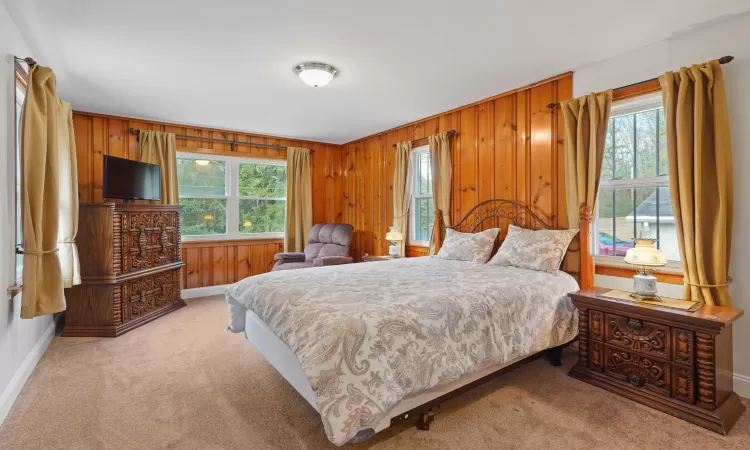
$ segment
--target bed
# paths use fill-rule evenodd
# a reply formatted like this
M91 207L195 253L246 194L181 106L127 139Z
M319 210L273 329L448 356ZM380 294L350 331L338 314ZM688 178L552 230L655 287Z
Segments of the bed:
M563 271L550 273L512 267L492 266L427 257L261 274L241 281L226 290L232 332L244 332L248 340L320 414L328 439L337 445L364 440L422 408L419 421L428 426L431 414L427 405L547 349L557 348L571 341L577 334L577 313L567 294L579 288L574 276ZM545 228L545 224L524 206L500 199L477 207L456 225L465 231L511 223L528 228Z

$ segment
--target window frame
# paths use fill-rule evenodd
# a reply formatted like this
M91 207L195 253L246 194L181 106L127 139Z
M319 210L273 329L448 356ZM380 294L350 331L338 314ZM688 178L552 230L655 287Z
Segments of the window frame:
M12 206L13 221L14 259L13 263L14 271L13 280L16 287L22 286L23 276L23 212L19 215L19 205L23 205L23 191L22 178L23 174L22 159L22 138L19 134L22 130L23 111L28 83L28 69L24 67L25 63L14 62L14 77L13 104L14 108L13 149L12 158L13 164L9 165L8 170L12 170L12 176L7 177L9 191L14 193ZM18 239L20 230L21 240Z
M630 264L624 263L624 257L611 255L597 255L599 239L599 207L601 203L601 198L605 191L613 191L621 189L656 188L658 193L658 188L669 187L669 178L668 174L659 175L657 166L657 176L638 178L616 179L600 179L597 205L592 226L592 234L597 239L591 239L591 251L595 264L610 266L633 268ZM663 103L661 92L655 92L626 98L613 103L610 115L610 119L617 117L663 108ZM665 272L682 273L681 261L670 261L659 269ZM656 227L658 233L658 221Z
M434 205L434 195L417 194L417 189L416 162L418 155L426 154L430 157L429 145L422 145L412 149L410 153L411 181L410 192L410 199L409 230L407 242L408 246L425 247L430 247L430 240L418 240L415 238L416 226L415 218L417 208L416 207L417 199L421 199L428 198L432 199ZM431 161L430 162L430 171L432 170Z
M286 202L287 198L273 198L240 196L239 176L241 164L259 164L263 165L288 166L285 160L268 159L210 154L185 151L177 151L177 158L198 160L221 161L225 163L225 195L206 195L202 196L194 195L178 195L179 198L212 199L226 199L227 203L226 212L226 234L196 235L181 235L181 241L186 242L228 241L273 239L284 238L284 232L241 233L239 223L239 208L241 200L249 199L270 200L282 200Z

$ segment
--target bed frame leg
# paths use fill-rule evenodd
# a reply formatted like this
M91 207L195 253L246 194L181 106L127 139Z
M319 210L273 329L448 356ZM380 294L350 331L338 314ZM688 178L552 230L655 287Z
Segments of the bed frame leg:
M548 350L548 355L550 362L553 366L562 366L562 355L563 347L559 346Z
M419 413L417 424L417 429L425 431L429 431L430 427L430 423L434 420L434 414L431 409L424 412Z

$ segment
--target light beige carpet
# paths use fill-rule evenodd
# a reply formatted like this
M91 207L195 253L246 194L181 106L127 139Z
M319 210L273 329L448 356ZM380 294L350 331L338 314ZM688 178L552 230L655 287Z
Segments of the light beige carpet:
M241 336L226 332L227 312L222 296L190 301L189 306L115 339L83 338L55 338L39 363L0 430L0 449L139 449L162 448L187 449L308 449L331 448L315 412ZM565 356L565 367L554 367L541 358L455 399L439 408L431 432L417 431L411 423L385 430L370 440L347 448L376 449L543 449L622 449L645 448L674 449L750 449L750 415L746 412L727 438L648 408L568 377L566 373L576 356L568 350Z

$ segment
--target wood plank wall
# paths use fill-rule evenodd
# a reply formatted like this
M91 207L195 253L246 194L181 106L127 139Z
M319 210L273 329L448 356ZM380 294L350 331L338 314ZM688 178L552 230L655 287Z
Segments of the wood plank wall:
M315 222L342 222L342 186L341 145L293 140L283 138L200 127L193 127L159 122L118 117L76 111L73 115L78 167L78 184L80 201L90 203L103 202L102 191L102 167L103 154L132 159L139 159L139 147L135 135L127 131L132 128L172 132L181 135L214 138L286 146L299 146L313 149L313 214ZM186 266L183 271L183 288L202 287L232 283L248 276L268 271L273 265L273 254L283 250L283 239L239 240L221 240L206 242L183 242L182 256ZM230 152L229 144L183 139L177 139L178 150L183 151L275 159L286 159L285 150L243 146L236 146L236 152Z
M451 220L454 224L479 202L494 198L513 199L528 206L555 227L567 227L564 182L563 151L563 119L559 108L549 109L547 105L572 98L572 74L566 73L554 78L349 143L343 146L343 209L342 222L354 224L353 256L359 260L365 253L376 255L387 254L388 242L383 238L393 220L392 198L395 142L418 139L450 130L457 131L452 140L453 183ZM426 248L407 247L407 256L419 256L427 254Z

